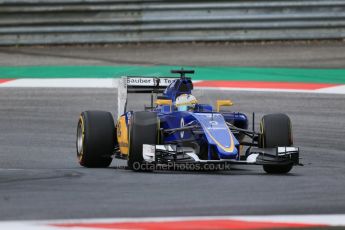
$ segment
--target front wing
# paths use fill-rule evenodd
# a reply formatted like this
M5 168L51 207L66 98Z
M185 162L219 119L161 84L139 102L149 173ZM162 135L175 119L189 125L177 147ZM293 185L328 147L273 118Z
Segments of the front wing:
M163 164L172 163L194 163L219 164L223 163L238 164L261 165L286 165L288 164L301 165L299 161L299 147L287 147L265 148L250 148L247 153L247 157L243 160L231 159L209 160L203 160L199 158L192 148L184 147L179 147L175 145L151 145L143 144L143 158L146 162L151 163Z

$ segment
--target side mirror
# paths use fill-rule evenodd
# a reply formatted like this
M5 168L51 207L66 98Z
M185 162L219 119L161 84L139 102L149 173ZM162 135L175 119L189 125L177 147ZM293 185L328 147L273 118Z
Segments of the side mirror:
M225 106L232 106L233 104L234 103L230 100L217 100L216 104L217 110L218 113L220 111L220 107Z
M172 110L172 100L168 99L157 99L155 103L157 105L169 105L170 107L170 113Z

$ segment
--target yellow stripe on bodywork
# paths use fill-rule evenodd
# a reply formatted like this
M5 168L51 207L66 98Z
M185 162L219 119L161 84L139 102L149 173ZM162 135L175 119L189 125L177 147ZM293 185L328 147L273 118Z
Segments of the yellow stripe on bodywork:
M125 116L121 116L117 124L117 140L119 144L121 154L126 155L128 154L129 150L128 130L127 127L126 120Z
M260 123L260 132L261 138L259 138L259 141L262 143L258 143L262 145L262 146L260 147L265 148L264 132L265 131L264 128L264 119L262 119Z

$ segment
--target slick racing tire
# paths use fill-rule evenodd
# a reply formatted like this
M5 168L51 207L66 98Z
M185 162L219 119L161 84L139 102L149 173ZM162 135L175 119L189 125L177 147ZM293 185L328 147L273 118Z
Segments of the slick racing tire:
M149 168L153 165L145 163L143 157L142 153L143 149L143 144L149 144L156 145L158 137L158 121L156 113L148 112L136 112L132 114L129 133L129 146L128 167L135 171L153 171Z
M291 125L290 118L285 114L268 114L263 117L260 124L260 130L262 134L259 139L259 146L262 148L272 148L280 146L291 146L293 145ZM270 165L263 165L264 171L269 174L285 174L289 172L292 168L294 164Z
M111 156L112 156L114 150L115 140L115 130L114 121L111 113L103 111L88 111L81 113L78 124L77 133L77 155L79 163L81 166L93 168L103 168L107 167L111 164L112 160Z

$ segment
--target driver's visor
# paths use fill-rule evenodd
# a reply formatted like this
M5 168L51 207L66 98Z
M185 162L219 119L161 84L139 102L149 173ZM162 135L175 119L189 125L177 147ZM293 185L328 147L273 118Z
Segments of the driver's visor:
M178 111L192 111L194 108L194 106L190 105L182 105L177 107Z

